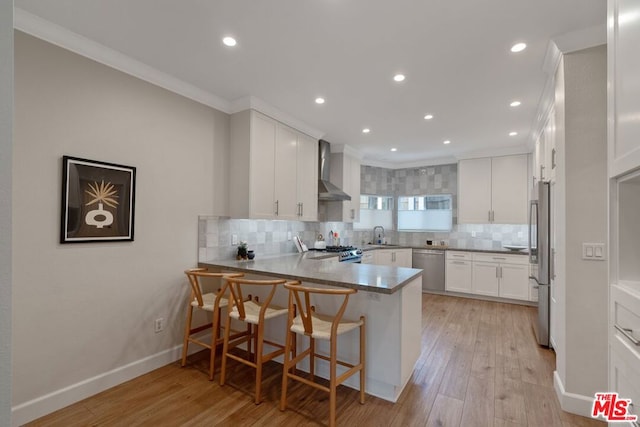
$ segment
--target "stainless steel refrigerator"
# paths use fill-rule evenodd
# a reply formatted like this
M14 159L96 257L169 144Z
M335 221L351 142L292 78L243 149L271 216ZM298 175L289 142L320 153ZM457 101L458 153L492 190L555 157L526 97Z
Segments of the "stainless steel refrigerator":
M538 289L538 312L537 321L534 325L537 340L539 344L548 347L550 346L550 304L553 254L552 254L551 225L552 218L551 213L551 186L549 182L539 181L534 195L537 199L530 202L529 223L529 255L531 267L531 280L535 281L535 285Z

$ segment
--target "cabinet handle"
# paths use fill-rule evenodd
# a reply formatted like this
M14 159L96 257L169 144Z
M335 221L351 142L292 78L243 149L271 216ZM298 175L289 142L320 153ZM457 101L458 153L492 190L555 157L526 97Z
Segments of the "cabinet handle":
M502 257L492 257L492 259L497 260L506 260L506 258Z
M355 209L351 209L351 219L355 219Z
M496 278L499 278L499 274L498 269L500 267L495 267Z
M279 202L277 199L275 202L275 215L278 216L279 212Z
M495 220L495 213L492 209L491 214L491 222L494 222Z
M503 271L501 266L499 267L500 271L500 278L503 278Z
M551 160L552 166L551 164L552 169L555 169L556 165L556 150L554 147L552 150L551 156Z
M640 346L640 341L630 334L634 331L631 329L622 327L616 323L617 324L614 324L615 329L616 329L620 332L636 346Z
M488 221L491 222L491 212L489 209L488 214Z
M544 165L540 165L540 179L541 181L544 180L544 171L545 167Z
M303 211L304 212L303 204L301 201L300 206L300 216L303 216L304 215Z
M466 262L462 261L452 261L453 264L460 265L467 265Z
M392 254L392 262L396 262L396 254L394 251Z

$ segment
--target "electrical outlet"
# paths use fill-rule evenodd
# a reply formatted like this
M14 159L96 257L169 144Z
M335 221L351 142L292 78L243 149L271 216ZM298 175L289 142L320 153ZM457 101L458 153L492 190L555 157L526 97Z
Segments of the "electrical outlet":
M154 329L155 333L158 333L163 331L164 329L164 318L158 318L155 320Z
M238 245L238 238L237 234L232 234L231 239L231 244L234 245Z
M476 237L476 232L474 231L471 232L471 237Z
M290 241L292 240L292 233L293 232L289 231L287 233L287 240Z
M523 238L524 236L524 232L521 231L517 233L517 237L519 238Z
M373 292L367 292L368 296L370 300L377 301L379 302L381 299L381 297L379 293Z

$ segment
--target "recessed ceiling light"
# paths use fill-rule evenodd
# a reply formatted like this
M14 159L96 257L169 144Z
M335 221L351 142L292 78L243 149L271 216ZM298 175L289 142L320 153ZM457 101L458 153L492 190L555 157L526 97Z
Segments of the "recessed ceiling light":
M520 42L513 45L510 50L515 53L523 51L527 46L525 43Z
M370 134L370 129L368 128L364 128L362 131L362 133L368 134L369 132Z
M391 148L390 151L395 152L397 151L397 148Z
M405 75L401 74L397 74L392 78L397 82L401 82L405 80Z
M509 136L517 136L518 134L517 132L513 131L509 133Z
M224 45L229 46L227 47L232 47L236 46L237 42L235 38L228 36L222 39Z
M446 140L442 142L444 143L442 144L446 144L444 145L449 144L452 142L450 140Z
M425 121L426 120L429 120L433 119L434 116L432 114L428 114L424 116Z
M323 104L325 103L325 99L321 97L319 97L315 99L315 103L319 104Z
M513 107L517 107L521 105L521 102L519 101L514 101L510 103L510 106Z

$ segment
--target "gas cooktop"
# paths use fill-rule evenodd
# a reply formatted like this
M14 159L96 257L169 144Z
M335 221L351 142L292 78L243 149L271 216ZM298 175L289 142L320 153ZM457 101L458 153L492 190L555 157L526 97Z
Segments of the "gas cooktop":
M355 263L360 262L362 254L361 250L355 247L351 246L328 246L324 249L308 249L320 252L334 253L338 253L338 258L340 262L351 262Z

